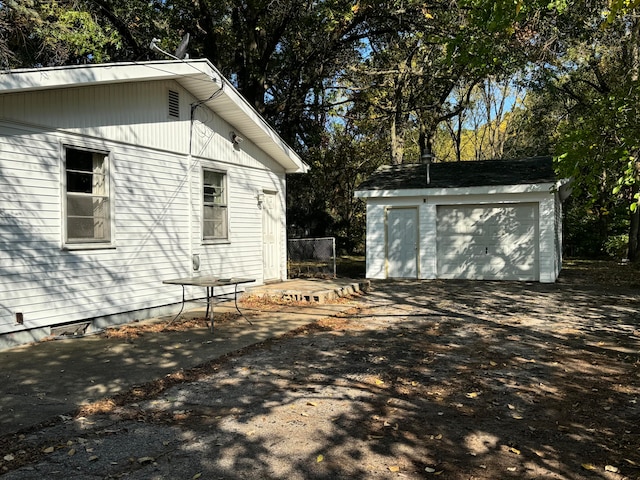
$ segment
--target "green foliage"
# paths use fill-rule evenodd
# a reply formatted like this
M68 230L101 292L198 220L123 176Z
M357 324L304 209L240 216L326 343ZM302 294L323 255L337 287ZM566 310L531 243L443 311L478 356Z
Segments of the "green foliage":
M625 213L626 207L622 205L612 205L610 211L607 207L593 205L588 207L582 197L572 195L565 204L564 233L564 242L565 253L570 257L593 258L602 258L613 255L615 245L623 239L628 239L629 223L629 217ZM617 259L624 258L626 255L620 254ZM623 253L626 254L627 245L625 244Z
M380 144L375 139L362 136L353 130L341 125L334 125L330 131L325 132L320 146L308 151L307 160L311 167L311 171L304 175L293 175L288 177L288 212L287 217L291 238L335 236L338 251L342 253L362 252L364 248L364 237L366 226L364 201L354 198L355 188L382 163L385 155L380 153Z
M352 196L357 184L382 163L416 161L422 152L435 150L440 157L449 159L527 156L554 153L560 176L573 176L575 205L569 224L584 236L584 252L606 252L608 236L620 235L619 226L630 228L629 213L637 210L640 185L637 160L640 156L640 117L638 0L604 0L594 3L571 3L565 0L462 0L427 4L420 0L327 0L323 1L219 0L0 0L0 64L7 68L160 58L147 47L152 38L159 38L163 49L172 52L185 32L191 33L190 57L208 57L303 156L313 168L310 174L289 179L289 222L306 235L335 235L345 252L361 249L364 232L364 205ZM506 84L516 74L527 81L528 93L512 112L473 118L482 107L478 92L488 79Z
M627 252L629 241L629 237L627 233L607 237L604 247L605 251L610 258L618 260L627 258Z
M4 32L0 41L0 61L7 66L23 66L54 65L95 62L103 62L111 60L110 51L120 47L120 37L110 25L101 24L99 19L89 11L82 8L81 2L57 1L40 2L35 0L9 0L0 5L0 28Z

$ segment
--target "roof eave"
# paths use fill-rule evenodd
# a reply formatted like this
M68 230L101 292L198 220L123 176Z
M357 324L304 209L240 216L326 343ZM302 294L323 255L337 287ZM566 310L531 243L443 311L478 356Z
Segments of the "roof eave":
M397 189L391 190L378 189L374 190L355 190L355 197L360 198L430 197L464 195L510 194L535 193L550 193L558 184L554 183L525 184L515 185L482 186L466 187L432 188Z
M177 81L200 101L205 104L246 138L254 143L271 157L288 173L306 173L310 168L301 158L278 134L240 94L230 82L206 59L201 60L141 62L52 67L37 69L20 69L0 73L0 93L12 93L95 85L99 84L165 80L172 79ZM211 98L211 94L217 90L222 90L219 96Z

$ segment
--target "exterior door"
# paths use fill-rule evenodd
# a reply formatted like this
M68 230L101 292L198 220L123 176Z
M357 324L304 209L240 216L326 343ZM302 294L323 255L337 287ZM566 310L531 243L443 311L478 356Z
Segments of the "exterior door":
M386 212L386 252L387 274L387 278L417 278L418 274L418 248L418 214L417 208L413 207L407 208L389 208Z
M265 192L262 208L263 246L264 280L281 280L280 265L279 230L280 232L280 213L277 200L277 194Z

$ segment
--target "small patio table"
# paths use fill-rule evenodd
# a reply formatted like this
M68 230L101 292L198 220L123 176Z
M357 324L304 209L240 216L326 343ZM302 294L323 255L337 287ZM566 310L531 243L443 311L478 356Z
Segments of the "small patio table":
M184 309L186 301L185 296L185 286L193 286L204 287L206 290L206 308L205 319L209 319L211 332L213 333L214 329L213 300L215 287L234 286L234 301L235 307L239 314L251 325L253 325L240 310L237 303L238 285L255 282L254 278L220 278L212 276L195 276L191 277L163 280L163 284L182 285L182 304L179 312L167 325L173 323L182 313Z

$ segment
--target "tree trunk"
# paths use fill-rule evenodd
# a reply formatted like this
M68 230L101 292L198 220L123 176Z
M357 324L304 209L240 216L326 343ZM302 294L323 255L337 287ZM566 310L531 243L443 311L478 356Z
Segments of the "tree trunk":
M636 209L631 212L628 251L628 258L632 261L638 261L640 254L639 250L640 230L640 200L635 197L639 190L640 175L638 162L636 159L635 166L635 177L636 183L632 189L632 201L636 201ZM629 52L631 65L630 71L632 84L637 85L640 75L640 47L638 43L640 40L640 22L637 15L632 15L632 22L630 30Z
M391 118L390 133L391 161L392 165L399 165L403 163L404 151L404 138L400 132L401 126L400 112L396 112Z
M633 261L637 261L639 256L638 248L639 244L640 222L640 209L636 209L635 211L631 212L630 217L629 241L628 246L628 255L629 260Z

